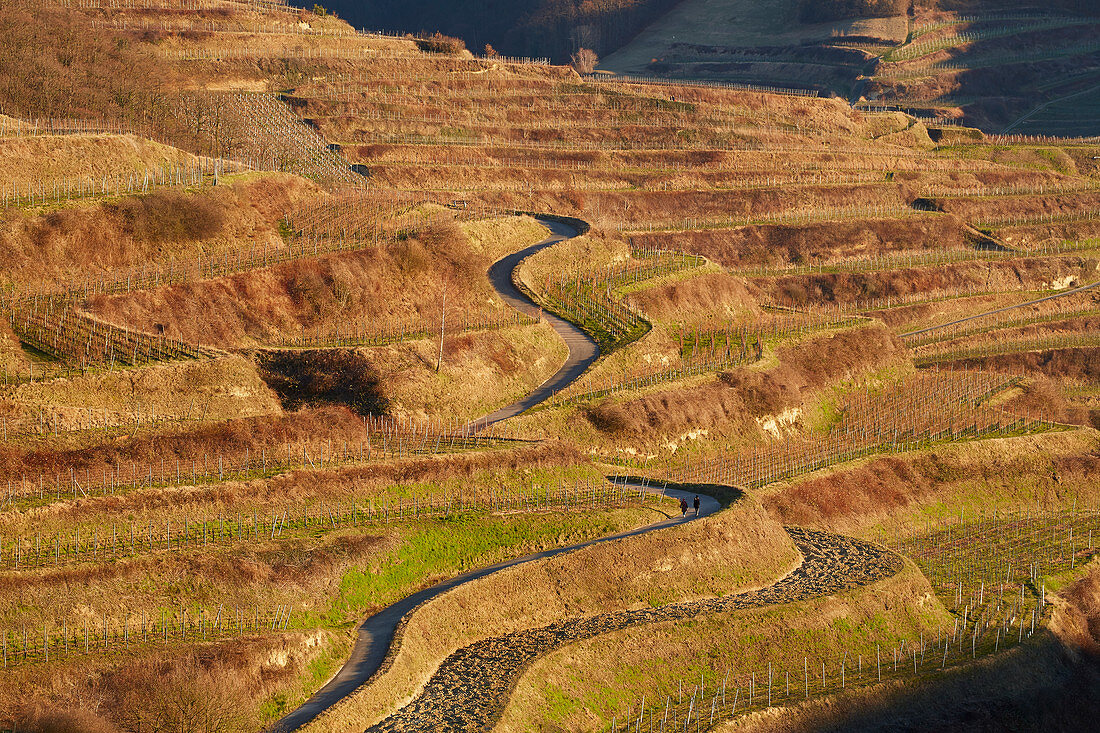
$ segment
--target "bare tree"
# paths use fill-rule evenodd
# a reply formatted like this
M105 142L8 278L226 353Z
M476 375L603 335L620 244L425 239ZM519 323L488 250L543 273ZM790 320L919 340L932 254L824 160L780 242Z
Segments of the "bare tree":
M581 48L575 53L571 55L571 65L578 73L584 75L593 73L599 56L592 50L587 48Z
M570 32L570 40L571 46L574 50L586 48L591 49L599 48L599 32L595 26L591 24L582 24L572 28Z

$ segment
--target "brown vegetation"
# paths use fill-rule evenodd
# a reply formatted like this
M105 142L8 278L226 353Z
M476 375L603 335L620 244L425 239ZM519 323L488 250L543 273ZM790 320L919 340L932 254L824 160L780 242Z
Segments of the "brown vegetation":
M388 494L391 487L412 484L447 486L450 492L474 500L484 501L503 483L527 476L536 470L564 470L586 479L602 480L602 475L588 464L588 459L570 445L558 442L487 451L413 458L376 458L363 464L331 467L332 456L341 457L342 441L337 437L330 446L325 468L291 470L266 478L232 480L181 487L145 488L118 495L79 497L72 501L62 500L28 516L14 516L0 523L9 528L22 526L27 521L65 525L75 522L142 515L161 516L181 511L214 512L250 511L260 506L273 506L285 510L288 503L313 504L320 502L366 501ZM346 432L342 435L352 444L355 434ZM358 458L358 442L353 456L349 447L349 458ZM145 571L129 569L124 572L140 573Z
M0 215L0 246L4 254L0 275L10 283L43 285L53 282L76 282L120 268L139 267L153 261L165 264L173 257L183 258L231 247L281 247L285 243L277 230L278 221L294 202L316 191L311 183L296 177L276 174L242 180L197 192L163 191L105 202L73 206L46 213L24 213L10 208ZM152 322L142 325L151 330Z
M730 425L745 426L757 418L775 414L798 405L813 391L870 370L895 363L905 355L904 345L881 326L869 326L811 338L796 345L778 349L776 354L777 366L767 369L743 368L723 373L718 380L696 387L658 392L619 404L609 400L588 409L585 414L594 427L605 433L638 437L667 434L702 428L707 429Z
M981 292L1024 289L1031 290L1061 289L1089 280L1096 270L1096 260L1076 255L1038 259L1021 258L991 262L968 262L867 272L813 274L804 276L787 276L768 278L755 278L752 282L781 303L797 306L819 303L843 304L888 297L942 291L964 293L971 291Z
M361 415L377 415L385 412L388 403L380 393L378 376L373 370L369 361L357 352L344 350L307 350L303 351L261 352L257 354L262 376L279 396L285 409L295 410L307 405L313 406L324 403L344 405Z
M460 54L466 50L466 46L463 40L436 32L432 35L425 38L414 39L417 47L426 52L431 53L437 53L451 55L456 55Z
M86 660L57 663L51 672L58 684L48 691L30 682L42 670L32 667L11 672L0 699L4 711L0 721L19 720L19 730L29 733L140 733L144 731L169 729L186 733L229 733L258 728L263 722L256 714L255 700L299 693L300 680L331 641L325 633L293 633L276 637L243 639L216 643L195 650L136 652L127 658L106 663Z
M700 254L726 267L732 268L795 265L841 258L877 256L893 252L929 249L953 249L965 247L969 241L965 231L956 220L944 217L915 217L903 219L874 219L849 222L825 222L802 225L757 225L724 230L709 230L631 235L632 242L638 247L660 247Z
M1003 406L1017 414L1024 415L1041 415L1046 419L1065 424L1089 426L1100 429L1100 410L1095 410L1088 407L1074 404L1068 400L1057 383L1045 377L1040 377L1029 381L1021 390L1019 394L1004 402Z
M853 532L868 530L881 521L907 522L907 508L937 504L950 509L974 507L988 510L996 506L1062 505L1078 497L1093 503L1098 497L1094 473L1100 469L1100 454L1093 437L1055 434L1043 437L1024 437L940 448L923 453L874 459L864 464L810 477L771 490L762 500L770 512L782 522Z
M1043 351L1030 351L969 358L953 362L952 365L967 369L987 369L1000 370L1017 373L1041 374L1050 377L1064 377L1096 383L1100 381L1100 348L1068 348Z
M17 116L55 118L95 118L140 120L159 119L165 114L164 95L176 75L158 64L148 50L101 29L93 29L89 17L75 10L15 1L0 5L0 36L4 41L4 51L0 56L0 111Z
M586 48L581 48L571 55L571 65L578 74L586 75L594 72L598 58L596 53L590 49Z
M415 235L360 250L294 261L211 280L187 283L116 296L101 296L91 299L86 309L102 320L150 332L155 324L163 324L165 335L189 342L221 346L238 346L278 342L319 330L369 331L404 327L415 333L427 325L438 324L446 291L447 319L458 322L464 313L472 316L500 310L486 275L493 253L478 246L456 223L443 221ZM519 247L527 241L522 230L515 241L494 244Z
M744 321L761 314L757 300L751 288L742 280L723 273L708 273L699 276L655 286L629 295L626 300L649 318L663 322L695 323L702 327L715 322Z
M131 135L42 135L44 136L0 138L0 195L11 194L13 185L24 192L30 183L36 187L44 183L48 189L57 183L63 186L69 182L108 178L112 187L120 180L127 181L132 174L140 187L146 171L160 171L163 166L196 166L199 160L190 153Z
M252 453L267 448L273 455L288 442L325 438L360 441L366 435L361 420L345 408L331 407L300 411L292 414L249 418L202 424L189 428L142 433L116 441L85 447L19 447L9 444L0 447L0 473L13 478L24 475L67 473L69 469L95 474L103 470L113 471L118 462L148 465L163 460L174 462L177 458L189 466L192 459L197 459L201 466L204 456L243 455L247 447Z

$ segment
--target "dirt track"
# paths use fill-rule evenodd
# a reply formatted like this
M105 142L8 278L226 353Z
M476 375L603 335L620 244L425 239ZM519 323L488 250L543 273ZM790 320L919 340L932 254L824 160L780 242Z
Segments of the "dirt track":
M674 604L661 608L617 612L558 622L548 626L484 640L459 650L447 658L414 701L394 715L368 730L378 732L435 731L488 731L500 717L516 679L535 659L567 644L625 628L650 623L688 619L703 615L755 607L800 601L867 584L892 575L900 569L901 560L884 549L838 535L799 528L787 528L805 558L799 568L769 587L716 599Z

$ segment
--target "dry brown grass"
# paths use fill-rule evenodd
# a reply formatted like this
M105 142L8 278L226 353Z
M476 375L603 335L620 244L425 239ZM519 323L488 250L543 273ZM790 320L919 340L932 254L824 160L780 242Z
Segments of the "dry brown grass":
M503 310L485 275L499 248L518 249L541 238L543 228L528 220L513 223L510 231L485 224L473 225L471 237L453 221L437 224L411 238L367 249L300 260L214 279L115 296L92 298L87 310L103 320L145 331L155 331L154 324L163 324L165 335L190 342L222 346L253 345L298 336L313 329L389 327L438 323L446 290L448 316L455 321L464 313L477 314ZM496 234L504 235L489 245L483 240Z
M1048 216L1085 215L1095 211L1100 203L1100 192L1084 192L1054 195L1041 195L990 197L975 198L963 197L938 200L938 205L945 211L966 220L980 219L993 220Z
M605 433L634 439L680 433L693 430L753 425L756 419L800 405L812 392L830 384L850 379L862 373L896 363L905 358L905 349L899 341L881 326L874 325L817 336L795 345L779 348L774 356L778 364L769 368L741 368L723 373L720 379L697 387L665 391L620 403L608 401L589 409L587 416L595 427Z
M520 678L496 731L551 730L577 732L609 727L614 715L621 722L627 703L636 708L643 694L658 720L667 694L676 705L679 685L683 683L683 700L689 700L703 673L708 691L720 686L729 670L726 710L731 703L735 686L742 701L750 674L756 672L757 695L766 690L768 664L772 663L778 690L783 688L784 672L790 672L792 692L800 692L804 657L809 657L810 671L825 658L833 665L846 656L850 678L856 677L857 657L862 654L865 674L874 656L876 642L889 649L902 638L912 641L922 630L950 624L949 616L933 595L927 581L913 565L906 565L900 573L871 585L804 602L715 614L680 622L665 622L621 630L566 646L536 661ZM705 699L701 706L705 721L709 705Z
M226 356L217 359L168 363L140 369L107 371L62 379L32 382L4 389L2 403L7 413L44 411L59 417L62 429L103 428L105 415L109 425L152 420L221 420L281 413L277 397L260 378L254 365L240 356Z
M165 191L111 201L77 205L46 213L30 214L8 209L0 220L0 243L6 254L0 270L0 278L14 284L41 286L52 283L79 282L117 268L132 267L224 249L251 245L278 248L284 243L277 231L278 221L294 201L316 192L314 184L291 175L265 174L193 193Z
M985 312L1009 305L1015 305L1032 298L1031 294L1024 292L1015 293L998 293L927 301L881 310L866 311L865 314L883 322L899 333L953 321L972 315Z
M196 166L199 160L189 152L130 135L64 135L59 136L17 137L0 139L0 192L10 193L13 183L24 190L29 183L63 183L69 179L102 178L106 176L113 182L136 174L139 183L147 170L158 171L163 166Z
M693 323L705 328L707 323L745 322L761 315L757 297L752 288L743 281L723 273L708 273L656 286L629 295L626 300L649 318L657 321L689 324Z
M540 192L538 200L538 209L581 218L594 223L612 226L642 223L682 222L686 219L715 220L736 220L794 210L810 210L824 208L874 206L895 207L904 204L900 189L892 184L855 184L835 186L816 185L794 186L777 189L765 188L736 191L646 191L616 192L587 191L573 192ZM530 199L524 194L499 193L491 192L476 194L477 199L490 205L526 209L530 207ZM476 198L472 193L466 198Z
M753 498L748 496L727 510L685 525L590 547L571 553L504 571L459 587L418 609L409 620L402 645L393 665L380 677L307 729L317 731L362 729L397 709L425 682L442 659L458 648L488 637L542 626L561 620L621 609L663 605L677 601L722 595L744 588L757 586L786 572L797 559L797 550L779 526L771 521Z
M246 448L253 452L266 448L273 452L288 442L327 438L358 441L366 435L359 418L345 408L323 408L282 415L270 415L203 423L191 428L169 429L148 434L139 433L131 437L122 436L117 440L72 448L47 446L21 448L9 444L0 449L0 469L8 476L17 477L24 473L37 476L38 471L67 473L70 468L79 471L91 471L93 476L102 470L113 470L116 461L133 462L147 466L162 459L169 463L178 458L189 466L192 459L197 459L201 465L204 454L213 458L218 454L243 456Z
M965 232L956 220L944 217L913 217L904 219L864 220L856 222L826 222L803 225L773 225L740 227L728 230L711 230L633 235L632 239L637 246L660 247L700 254L726 267L781 266L855 257L878 256L891 252L927 249L954 249L966 246Z
M366 360L378 374L382 395L388 400L390 413L400 416L427 417L463 420L476 419L523 397L552 375L566 361L567 349L548 323L542 321L534 325L448 336L444 341L442 368L435 371L439 339L427 339L362 351Z
M1012 353L971 358L951 363L967 370L976 368L1000 370L1016 373L1040 374L1050 377L1063 377L1090 382L1100 381L1100 349L1086 347Z
M65 526L75 522L114 521L118 518L183 510L210 515L227 514L268 504L284 509L291 504L341 503L351 500L364 501L386 494L388 489L397 485L438 483L470 499L486 500L489 488L508 482L523 481L536 470L571 469L589 479L602 477L574 447L557 441L515 448L463 454L439 455L423 458L383 459L360 465L321 469L299 469L262 479L225 481L195 486L147 488L120 495L57 501L47 508L7 517L3 527L24 527L56 522ZM335 452L340 450L341 438L357 439L354 425L340 434L342 411L329 410L297 415L305 425L298 429L314 439L318 434L309 432L307 418L333 426ZM245 444L255 450L264 446L257 440ZM240 444L233 446L243 454ZM229 433L224 425L219 432ZM134 453L143 446L133 446Z
M1045 418L1063 424L1100 427L1100 412L1086 406L1074 404L1066 397L1059 384L1045 377L1040 377L1031 380L1023 386L1019 394L1002 403L1005 408L1019 415L1041 415Z
M978 510L1043 505L1063 506L1079 496L1082 502L1094 503L1100 496L1094 478L1100 464L1096 434L1090 430L953 445L903 456L878 458L853 466L843 467L768 489L763 501L767 509L781 521L851 533L870 533L879 524L905 529L905 522L931 514Z
M1096 270L1096 262L1090 258L1075 256L1062 256L1037 259L1016 259L994 262L969 262L869 272L821 274L764 278L754 278L753 282L765 292L780 302L795 305L806 305L814 303L849 303L882 297L946 291L969 292L1061 289L1092 280Z
M225 733L257 729L263 722L257 711L256 701L274 697L301 695L302 682L311 678L309 666L333 644L333 635L327 632L291 633L278 636L238 639L182 650L135 651L122 658L107 656L52 663L48 668L54 684L47 688L40 685L43 668L37 665L5 672L4 692L0 694L0 723L18 721L18 729L30 733L133 733L144 730L172 730L192 732Z

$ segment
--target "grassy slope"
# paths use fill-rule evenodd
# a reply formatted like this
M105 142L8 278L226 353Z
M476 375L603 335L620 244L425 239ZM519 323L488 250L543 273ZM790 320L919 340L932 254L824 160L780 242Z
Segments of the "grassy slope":
M303 259L224 277L92 300L89 311L108 321L146 330L154 323L164 323L166 336L226 347L260 345L316 331L327 332L335 328L375 330L384 325L391 327L406 323L413 327L438 322L444 289L449 290L448 310L451 317L502 311L484 273L497 258L541 239L546 229L527 219L468 224L470 234L452 223L442 222L417 233L416 237L350 252Z
M119 619L146 611L153 616L180 605L268 610L281 603L292 605L308 628L334 628L335 633L296 633L267 640L248 639L209 647L204 659L194 659L187 647L172 655L154 651L152 658L167 657L166 667L180 667L207 679L241 707L245 727L286 709L324 682L324 676L306 675L304 682L298 677L319 652L314 646L345 645L349 626L371 612L437 580L510 557L625 530L652 521L652 511L630 508L574 513L498 516L470 516L379 527L380 531L343 531L320 538L258 544L227 552L192 552L165 554L118 564L109 571L86 568L24 576L20 584L4 590L14 602L36 609L40 618L78 624L82 616L96 620L104 613ZM60 712L89 708L89 700L125 696L142 683L148 685L157 668L142 655L94 660L90 670L78 660L60 663L61 670L44 677L39 666L16 671L4 688L3 710L25 711L40 707ZM164 681L165 696L184 695L189 687L185 675ZM271 672L272 680L259 675L234 682L233 668L241 665ZM112 704L103 709L103 718L124 721L126 707ZM76 677L74 686L57 693L48 680ZM186 705L174 715L192 716L196 710ZM283 649L270 656L272 647Z
M731 508L689 524L600 545L496 574L456 589L418 609L409 622L401 651L386 673L310 728L317 731L368 726L389 714L408 699L448 654L477 640L552 623L557 620L622 609L664 605L678 601L725 594L741 588L758 586L788 570L797 554L786 534L760 510L754 499L745 498Z
M573 731L603 729L645 694L650 706L660 706L669 693L676 700L678 685L684 684L685 701L697 687L701 674L708 690L720 685L727 669L739 685L752 670L757 673L758 690L765 688L768 663L773 663L777 682L782 686L785 670L800 683L804 657L836 661L847 653L848 664L854 667L860 654L873 660L876 643L892 646L902 639L914 639L921 629L941 626L948 616L932 595L926 581L912 565L899 574L863 588L805 602L708 616L686 622L666 622L639 628L623 630L567 646L537 661L521 678L496 731L516 731L534 728Z
M1082 505L1093 505L1098 497L1094 479L1097 433L1089 428L1068 432L952 445L922 453L874 459L856 464L829 469L790 483L775 484L764 490L763 502L780 521L806 524L869 537L911 531L914 524L993 509L1067 506L1079 499Z
M24 211L9 209L0 214L0 243L8 253L0 267L0 281L22 286L40 287L56 283L83 283L84 279L154 263L165 265L172 259L181 260L228 250L285 246L277 227L279 219L297 201L314 194L317 189L310 181L283 174L249 174L226 177L217 188L205 187L190 191L168 190L104 201L80 201L53 211ZM115 153L110 150L85 150L90 168L113 165ZM152 328L151 320L140 323L141 328Z
M28 183L41 181L58 182L110 178L113 186L117 179L137 175L139 182L146 171L158 171L164 166L184 166L197 165L198 159L188 152L130 135L66 135L62 136L17 137L0 139L0 192L10 193L13 185L25 187Z
M943 675L918 681L893 682L763 713L748 715L720 725L717 729L725 733L750 730L759 733L791 733L808 730L873 731L887 729L955 729L964 728L1040 730L1086 730L1092 728L1097 704L1098 646L1095 630L1100 569L1094 562L1075 571L1057 596L1049 595L1055 608L1050 631L1041 631L1022 646Z

